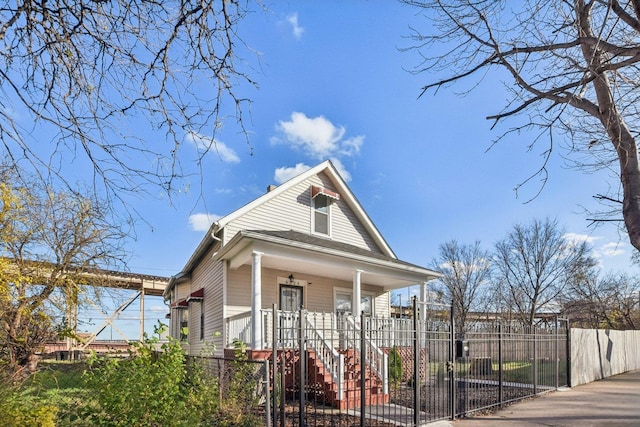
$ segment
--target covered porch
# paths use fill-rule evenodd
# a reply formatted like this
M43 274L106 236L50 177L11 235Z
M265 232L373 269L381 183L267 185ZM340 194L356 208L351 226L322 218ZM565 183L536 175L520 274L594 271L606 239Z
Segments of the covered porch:
M428 281L441 276L436 272L380 253L328 239L291 231L241 231L213 257L218 260L225 261L229 272L227 276L228 299L225 314L225 346L229 345L237 338L254 351L272 347L272 328L274 324L274 305L280 310L276 320L281 323L294 316L287 314L306 310L316 329L320 330L332 346L339 342L334 332L340 320L356 314L355 325L359 324L358 315L364 312L371 318L391 320L390 294L392 290L418 285L421 289L421 299L426 299Z
M238 341L245 344L253 358L273 359L273 363L287 363L287 381L295 383L293 375L304 376L319 391L326 403L339 408L359 407L364 398L368 404L388 402L390 381L388 363L390 350L399 344L410 342L410 329L407 319L391 319L390 291L417 285L421 287L422 299L427 297L426 283L440 275L436 272L399 260L395 257L356 246L292 231L241 231L214 257L227 265L228 302L249 302L246 306L229 304L225 317L224 344L228 350Z

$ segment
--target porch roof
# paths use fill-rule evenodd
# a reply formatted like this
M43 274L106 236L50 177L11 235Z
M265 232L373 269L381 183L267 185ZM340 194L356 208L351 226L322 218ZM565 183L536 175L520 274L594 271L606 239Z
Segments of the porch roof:
M422 283L440 277L441 273L353 245L294 231L244 230L239 232L215 255L215 259L229 261L231 268L237 268L251 262L251 252L256 251L263 252L263 265L267 267L351 281L355 270L361 270L363 282L389 289L395 289Z

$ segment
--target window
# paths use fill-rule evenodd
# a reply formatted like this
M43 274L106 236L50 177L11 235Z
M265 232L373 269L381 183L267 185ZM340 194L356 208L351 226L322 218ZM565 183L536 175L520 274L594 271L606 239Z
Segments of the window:
M200 339L201 341L204 340L205 334L204 330L205 328L205 320L204 311L201 306L200 319Z
M346 314L352 314L352 292L345 290L335 290L335 311L337 315ZM373 312L373 294L361 294L361 309L365 314L367 316L371 316Z
M335 310L336 314L340 315L345 314L350 314L352 310L352 297L350 293L336 292L335 297Z
M188 325L189 311L186 309L180 309L182 310L178 310L179 316L179 332L180 340L182 341L186 341L188 337Z
M314 232L327 235L329 234L329 215L330 201L328 197L322 194L318 194L313 198L314 218Z
M311 188L312 212L312 231L319 234L330 235L331 233L331 228L330 207L333 202L340 200L340 195L334 191L318 186L312 185Z

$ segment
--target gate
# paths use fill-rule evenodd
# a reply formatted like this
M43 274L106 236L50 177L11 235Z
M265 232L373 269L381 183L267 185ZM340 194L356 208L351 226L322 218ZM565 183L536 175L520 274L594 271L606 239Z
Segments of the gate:
M463 332L456 333L454 315L450 305L418 302L414 299L410 317L404 318L384 318L337 316L328 313L288 312L272 309L271 338L269 389L271 406L267 408L272 426L308 426L321 425L344 426L419 426L443 419L452 419L568 385L568 333L566 320L556 319L528 328L495 320L474 322Z

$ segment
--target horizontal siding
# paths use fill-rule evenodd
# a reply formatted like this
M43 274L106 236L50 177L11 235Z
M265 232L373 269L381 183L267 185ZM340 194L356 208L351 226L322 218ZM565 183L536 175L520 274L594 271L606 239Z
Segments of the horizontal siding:
M228 269L227 274L227 280L226 301L224 315L225 319L251 310L251 266L243 266L237 269Z
M213 260L213 253L218 249L216 244L202 259L192 273L191 284L192 291L204 288L204 297L202 303L193 301L190 305L189 334L189 352L193 355L200 355L204 351L210 351L214 345L220 355L222 350L222 335L224 326L223 317L223 276L224 266L222 262ZM200 340L200 320L201 306L205 313L204 324L204 339Z
M176 294L176 300L179 300L187 298L190 295L191 291L191 283L190 281L186 281L180 283L175 286Z
M313 275L296 274L296 279L306 282L303 292L304 304L307 311L330 313L334 311L334 288L352 289L352 282L344 281ZM251 266L243 266L235 270L229 270L228 274L229 284L225 317L229 317L246 312L251 310ZM272 308L273 304L279 304L279 288L278 278L286 278L291 272L262 268L262 302L261 307L267 309ZM388 316L389 311L388 306L389 294L380 287L362 283L362 290L369 293L373 293L375 299L374 303L376 315L383 316Z
M331 239L374 251L373 252L382 253L374 241L348 204L344 198L339 198L341 199L331 205ZM311 179L309 185L318 185L333 191L337 191L330 180L325 173Z
M312 218L311 185L321 186L333 191L337 191L325 173L315 176L296 185L274 198L258 206L225 226L224 241L227 242L241 230L267 230L272 231L285 230L292 230L308 234L312 232ZM331 239L377 252L381 252L370 235L343 198L331 205Z

